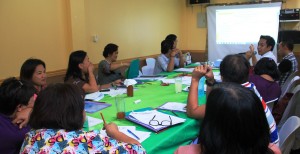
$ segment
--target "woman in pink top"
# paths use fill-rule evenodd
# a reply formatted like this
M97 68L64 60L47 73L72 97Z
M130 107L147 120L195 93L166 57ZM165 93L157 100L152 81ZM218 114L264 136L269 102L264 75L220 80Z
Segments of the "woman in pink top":
M215 154L238 154L242 153L253 154L270 154L274 153L277 154L281 153L278 147L274 144L270 144L269 129L268 123L260 100L255 93L235 83L220 83L214 88L208 96L206 107L206 113L201 125L199 137L199 144L179 147L175 152L177 154L192 154L196 153Z

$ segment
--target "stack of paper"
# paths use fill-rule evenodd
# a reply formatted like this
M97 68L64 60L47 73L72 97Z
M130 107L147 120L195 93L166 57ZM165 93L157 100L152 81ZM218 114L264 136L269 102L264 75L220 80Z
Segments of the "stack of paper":
M189 73L193 72L194 68L180 68L173 71L178 72L191 72Z
M168 102L164 104L161 106L157 108L159 109L163 109L167 110L174 111L186 112L186 104L177 102Z
M86 94L85 96L85 100L89 100L98 101L102 99L103 97L104 99L104 94L100 92L93 92L95 93Z
M125 118L131 121L141 125L153 131L157 132L168 127L181 123L185 122L186 119L185 119L171 115L157 111L158 110L149 110L145 111L137 112L132 112ZM153 122L155 123L158 122L158 125L156 125L150 124ZM164 123L168 123L168 125L162 125L163 121Z
M141 143L145 140L150 137L151 133L151 132L138 131L135 126L118 126L119 131L127 135L128 136L137 140ZM101 134L107 136L106 131L107 130L101 130ZM132 133L129 133L130 132Z

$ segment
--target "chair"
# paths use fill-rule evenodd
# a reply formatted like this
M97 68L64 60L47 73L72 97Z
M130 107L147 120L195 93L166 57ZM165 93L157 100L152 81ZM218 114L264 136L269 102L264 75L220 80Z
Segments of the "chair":
M284 124L279 132L279 136L280 140L279 143L279 147L282 153L283 154L289 154L294 143L297 129L300 127L300 118L296 116L291 116Z
M277 103L278 99L277 97L276 99L266 102L267 105L270 111L271 113L273 108L273 107L276 101Z
M293 77L289 83L286 83L283 85L287 84L286 87L282 87L281 90L282 88L281 92L282 91L280 98L280 99L288 92L292 92L292 91L295 86L295 84L299 82L298 80L300 80L300 77L298 76L294 76L296 77Z
M284 124L287 120L289 117L294 116L300 116L300 91L297 91L292 97L289 102L286 108L278 125L277 126L278 130L280 131L282 128Z
M153 68L155 67L156 59L154 58L146 58L146 65Z
M151 68L147 66L143 66L142 69L142 74L145 75L153 75L154 69L155 68Z
M288 88L292 82L292 80L295 78L293 77L300 76L300 71L297 71L295 72L290 75L282 86L281 89L282 93L281 97L285 96L284 95L284 93Z
M126 78L128 79L132 79L138 77L140 73L139 68L140 64L140 60L139 59L135 59L131 61L130 65L125 74Z
M154 58L147 58L146 61L146 66L143 66L142 69L142 74L145 75L153 75L154 70L156 61Z

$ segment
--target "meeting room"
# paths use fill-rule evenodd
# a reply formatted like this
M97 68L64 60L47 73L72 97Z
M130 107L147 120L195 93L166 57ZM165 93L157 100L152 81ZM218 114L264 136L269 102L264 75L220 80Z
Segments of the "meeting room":
M300 0L125 0L0 0L0 45L1 51L0 62L1 66L0 85L0 153L10 154L19 153L75 153L184 154L209 153L210 154L255 153L296 154L300 152Z

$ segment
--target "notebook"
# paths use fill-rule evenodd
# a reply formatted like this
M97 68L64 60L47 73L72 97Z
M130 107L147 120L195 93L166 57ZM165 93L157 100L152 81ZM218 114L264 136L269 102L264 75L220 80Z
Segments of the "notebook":
M143 108L145 109L136 110L131 112L127 112L125 118L128 120L138 124L155 132L158 132L169 127L182 123L184 123L186 119L185 119L171 115L155 110L154 110L151 108ZM153 125L151 124L156 123L161 124L159 125Z
M84 110L89 113L93 113L101 110L110 106L112 105L107 103L102 102L98 102L90 101L85 100L85 105Z
M187 104L182 103L178 102L166 102L166 103L158 107L158 109L173 111L186 112L186 108Z

